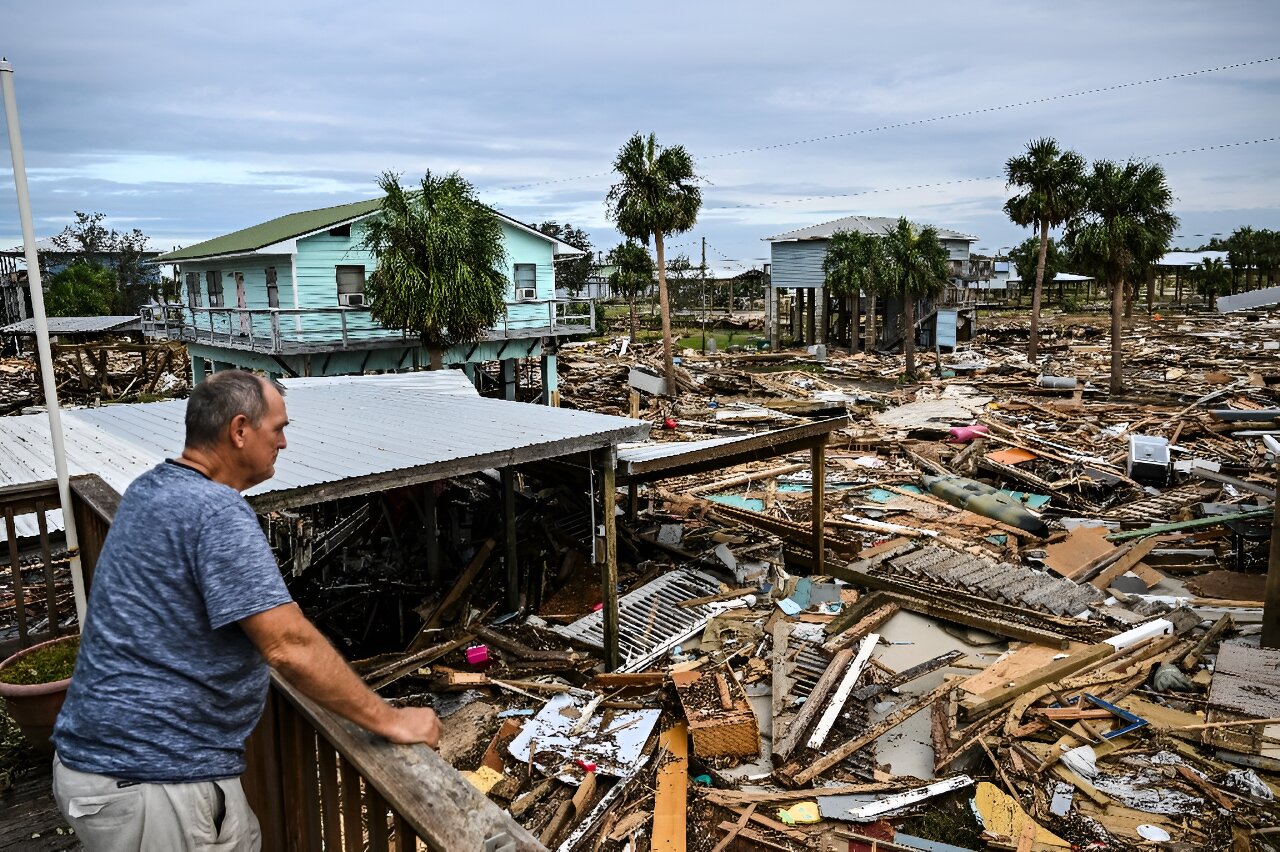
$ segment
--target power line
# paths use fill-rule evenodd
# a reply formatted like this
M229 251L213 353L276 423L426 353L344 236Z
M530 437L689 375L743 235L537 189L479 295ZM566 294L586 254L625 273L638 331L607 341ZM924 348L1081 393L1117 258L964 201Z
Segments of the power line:
M878 188L845 193L836 193L741 204L709 206L701 209L710 210L747 209L866 195L880 193L939 187L994 180L1004 180L1003 175L995 175L884 188ZM1135 160L1152 159L1229 148L1280 141L1280 137L1269 137L1258 139L1233 142L1130 157Z
M710 160L801 145L922 125L1051 102L1198 76L1273 62L1280 60L1280 56L1275 56L1135 81L1093 88L1084 90L952 113L927 118L760 146L707 155L701 160ZM503 187L500 189L517 190L607 176L612 172L607 171Z

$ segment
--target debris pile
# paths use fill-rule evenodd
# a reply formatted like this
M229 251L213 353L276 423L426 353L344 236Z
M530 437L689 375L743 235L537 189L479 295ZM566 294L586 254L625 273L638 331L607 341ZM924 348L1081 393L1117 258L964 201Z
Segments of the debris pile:
M473 543L446 570L454 589L431 592L419 612L457 611L456 619L431 618L408 649L359 663L368 681L395 701L433 704L444 717L443 755L552 849L990 848L1259 848L1280 833L1280 652L1258 647L1276 477L1263 437L1280 434L1279 324L1265 319L1142 324L1125 337L1128 393L1106 392L1106 353L1087 324L1049 332L1047 371L1022 359L1012 323L936 365L942 374L909 386L892 382L902 363L895 356L783 353L683 357L674 400L650 394L632 371L657 366L654 348L582 347L563 355L563 399L587 408L649 417L657 441L681 443L757 434L839 414L816 471L808 451L640 485L630 513L620 520L620 667L606 673L601 596L589 541L571 518L590 515L571 487L544 486L533 471L522 481L521 539L542 568L522 611L503 613L477 593L493 555ZM823 558L811 551L815 511L821 511Z
M60 403L67 405L136 401L183 394L189 389L190 375L189 359L184 344L167 342L141 344L122 342L53 345L54 369ZM38 365L33 352L27 355L0 358L0 415L19 414L25 409L44 404Z

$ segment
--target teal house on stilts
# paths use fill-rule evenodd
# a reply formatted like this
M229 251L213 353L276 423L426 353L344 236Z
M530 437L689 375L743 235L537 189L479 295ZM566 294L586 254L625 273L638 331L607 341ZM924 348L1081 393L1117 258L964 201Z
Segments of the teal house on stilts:
M144 307L142 328L147 336L185 342L191 356L193 384L203 381L210 371L233 368L257 369L278 377L343 375L427 368L433 356L416 336L382 326L371 318L364 284L376 267L376 258L362 247L363 222L380 213L381 198L295 213L156 257L153 263L176 266L183 291L182 302ZM583 253L579 250L498 212L507 255L509 283L504 314L480 339L438 352L441 366L463 368L475 380L481 364L497 362L503 398L516 397L517 365L523 359L539 357L543 403L557 406L556 353L562 339L590 332L594 324L593 305L555 299L554 263L556 259Z

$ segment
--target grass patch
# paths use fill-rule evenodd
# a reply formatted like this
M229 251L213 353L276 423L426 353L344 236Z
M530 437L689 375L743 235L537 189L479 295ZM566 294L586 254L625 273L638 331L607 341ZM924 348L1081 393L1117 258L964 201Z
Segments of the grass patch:
M981 839L982 828L967 800L936 807L931 807L923 813L910 819L902 825L902 832L925 839L973 849L985 848L985 842Z
M15 685L31 685L49 683L70 678L74 669L79 640L76 636L73 641L60 642L40 649L24 656L19 660L0 671L0 682Z

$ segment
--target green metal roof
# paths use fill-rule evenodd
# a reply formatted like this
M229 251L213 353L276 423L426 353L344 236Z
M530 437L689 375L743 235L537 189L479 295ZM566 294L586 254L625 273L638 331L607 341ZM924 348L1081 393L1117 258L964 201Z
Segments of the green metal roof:
M379 198L331 207L289 214L260 224L161 255L155 261L164 263L246 253L307 234L333 227L380 210L383 199Z

